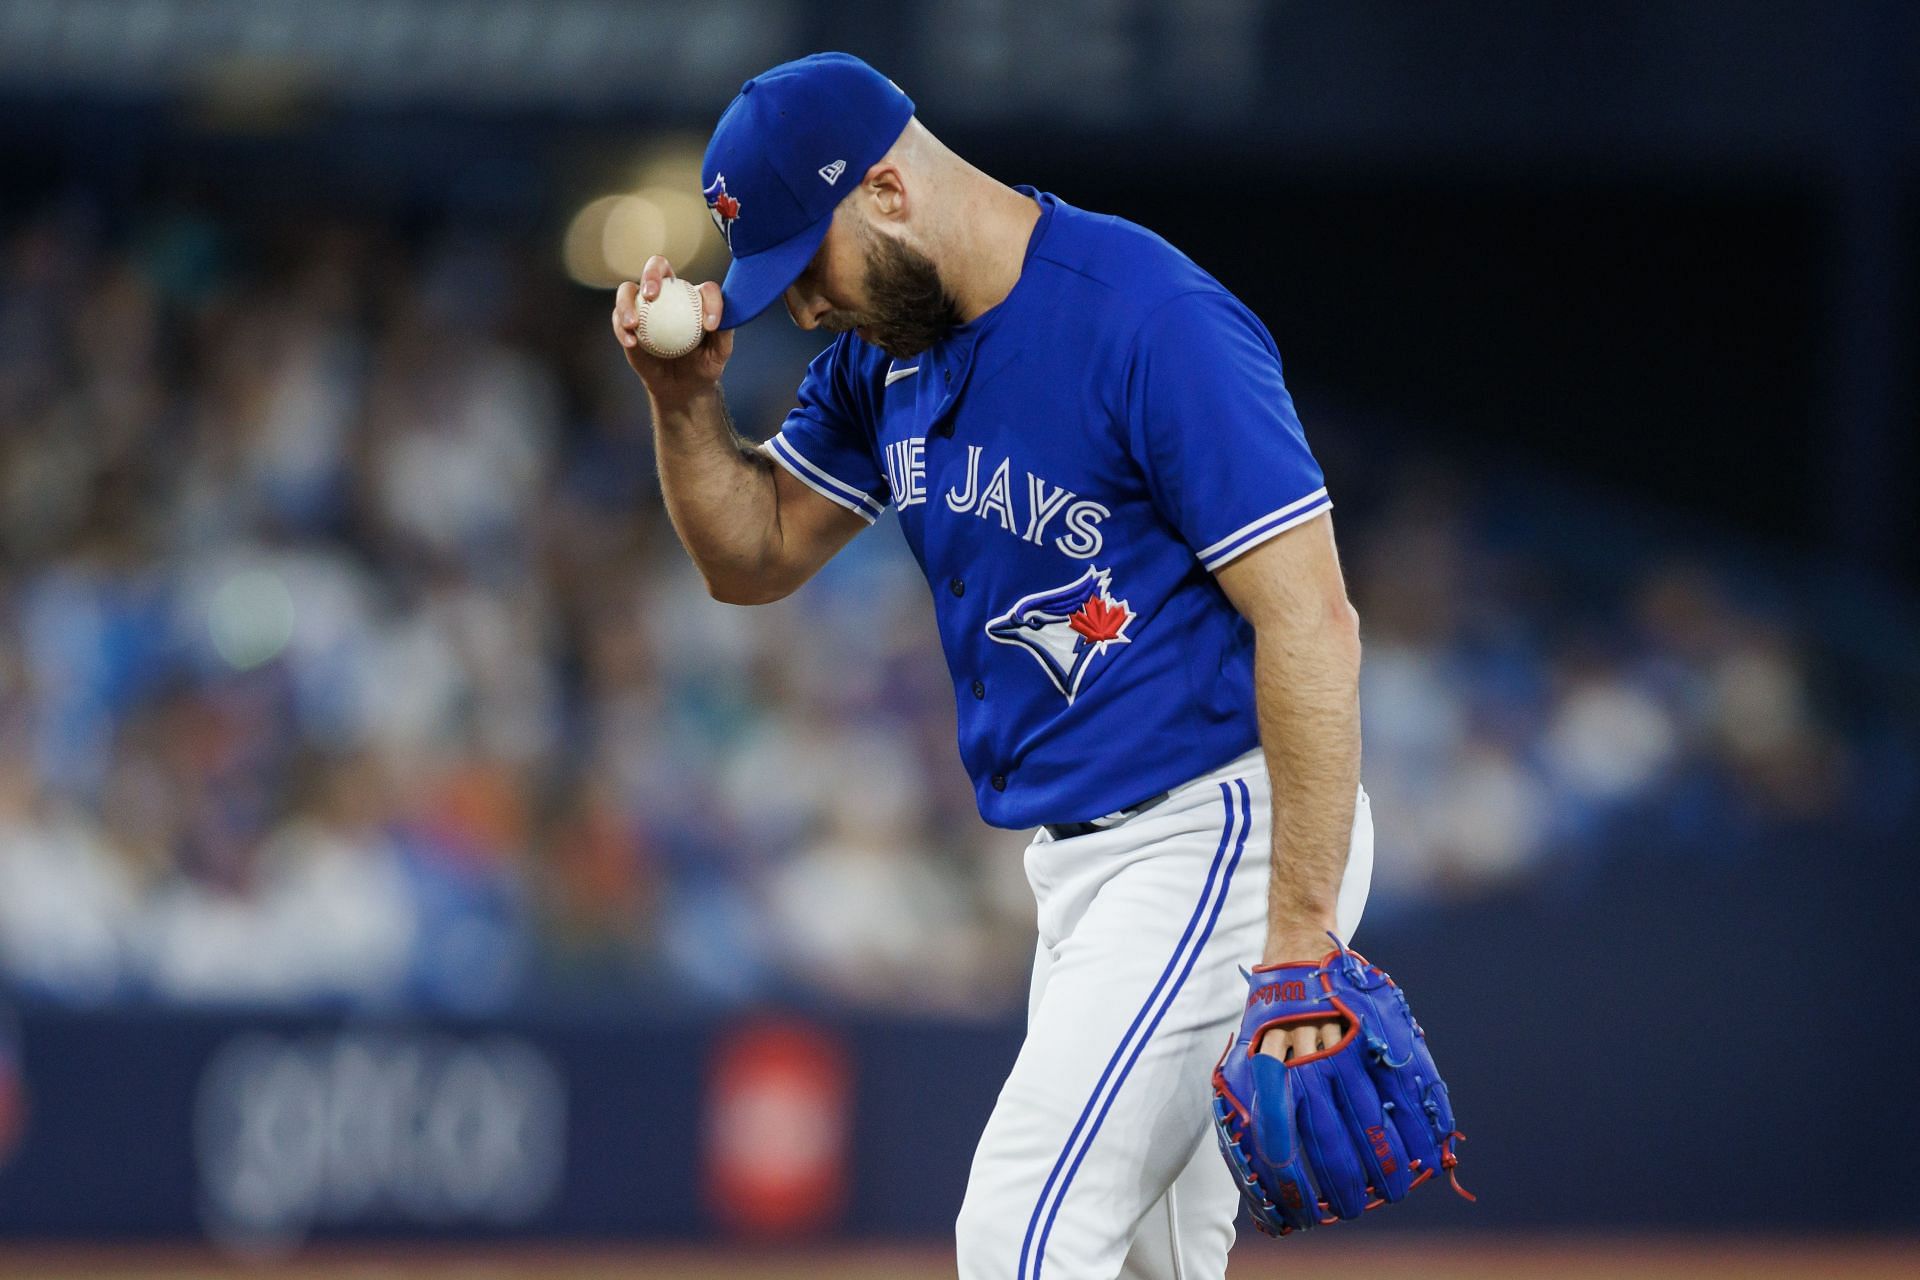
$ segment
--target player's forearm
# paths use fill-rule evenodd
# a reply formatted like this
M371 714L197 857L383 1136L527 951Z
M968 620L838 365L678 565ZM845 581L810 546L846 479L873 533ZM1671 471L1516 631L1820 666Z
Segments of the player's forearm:
M656 456L665 504L674 528L715 598L737 604L761 603L785 595L792 587L784 581L777 561L778 509L772 462L736 433L717 386L686 400L666 403L652 398Z
M1257 635L1255 683L1262 742L1273 786L1273 871L1270 882L1267 963L1316 956L1328 945L1325 933L1334 927L1336 902L1347 859L1360 777L1361 745L1358 693L1360 650L1356 615L1342 598L1306 617L1269 622Z

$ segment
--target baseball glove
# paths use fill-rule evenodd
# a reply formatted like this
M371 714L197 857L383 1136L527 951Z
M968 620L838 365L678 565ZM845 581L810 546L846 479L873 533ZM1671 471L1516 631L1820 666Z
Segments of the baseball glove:
M1445 1168L1457 1192L1471 1200L1454 1175L1457 1132L1447 1091L1403 993L1385 973L1342 945L1319 961L1263 966L1248 973L1249 994L1241 1026L1213 1073L1215 1125L1220 1147L1258 1228L1275 1236L1361 1215L1363 1211L1401 1198ZM1342 1019L1346 1032L1332 1048L1285 1061L1256 1052L1262 1035L1278 1025Z

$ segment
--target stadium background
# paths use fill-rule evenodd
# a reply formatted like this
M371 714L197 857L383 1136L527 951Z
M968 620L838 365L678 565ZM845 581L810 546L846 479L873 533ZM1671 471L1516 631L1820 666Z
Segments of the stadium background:
M795 599L748 612L708 601L659 510L641 392L606 333L607 287L658 248L708 273L724 267L694 177L706 129L745 75L816 47L857 51L905 85L931 127L991 172L1159 229L1243 296L1271 326L1331 489L1367 648L1362 708L1381 854L1361 943L1415 991L1470 1132L1462 1176L1480 1204L1427 1195L1324 1240L1243 1243L1237 1275L1448 1263L1482 1274L1892 1274L1915 1263L1913 859L1920 830L1920 472L1915 425L1920 17L1905 4L1302 5L1235 0L920 3L0 0L0 1271L21 1274L412 1274L486 1257L486 1275L935 1274L975 1136L1015 1046L1033 924L1015 836L982 827L961 776L926 594L894 532L870 531ZM726 389L743 431L771 433L815 344L776 316L744 330Z

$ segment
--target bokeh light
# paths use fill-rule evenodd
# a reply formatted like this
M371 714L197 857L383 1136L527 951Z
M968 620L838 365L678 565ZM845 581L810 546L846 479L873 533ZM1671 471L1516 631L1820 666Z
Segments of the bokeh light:
M583 202L570 220L562 238L561 255L566 274L578 284L604 289L639 275L650 256L663 254L674 266L676 274L691 279L709 278L725 268L724 242L715 230L700 191L701 151L696 143L670 142L651 148L634 170L627 188L599 194Z
M209 634L216 653L235 670L249 670L270 661L281 653L293 637L295 612L292 594L280 576L268 569L238 571L217 589L210 602L207 621Z

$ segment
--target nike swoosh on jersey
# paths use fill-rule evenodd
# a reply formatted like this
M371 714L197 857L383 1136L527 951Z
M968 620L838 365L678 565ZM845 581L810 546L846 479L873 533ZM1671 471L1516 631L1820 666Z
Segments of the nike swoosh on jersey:
M885 375L884 386L890 386L895 382L917 373L920 366L916 365L901 369L889 369Z

